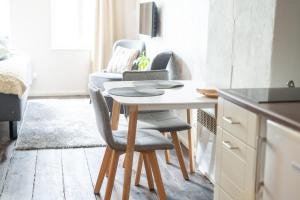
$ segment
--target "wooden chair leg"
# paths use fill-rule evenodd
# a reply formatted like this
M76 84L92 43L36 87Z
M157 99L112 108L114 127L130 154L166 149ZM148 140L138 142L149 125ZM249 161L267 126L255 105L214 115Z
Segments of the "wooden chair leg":
M108 167L107 165L105 176L108 177L109 177L109 172L111 163L111 159L110 159L106 162L108 162Z
M120 114L121 104L116 101L113 101L113 103L111 115L111 124L112 130L118 130L119 122ZM108 167L106 173L106 177L110 176L109 175L109 171L110 167Z
M188 145L189 157L190 173L194 173L195 171L194 161L193 148L193 144L192 131L190 128L188 131ZM187 123L190 124L191 124L191 110L189 109L187 109Z
M150 162L154 177L158 192L159 198L160 200L164 200L167 199L162 180L158 163L156 156L155 151L150 151L152 152L147 153L147 156L149 156Z
M172 132L171 135L172 137L175 150L180 166L183 176L185 180L189 180L189 178L185 164L182 151L178 137L177 132Z
M123 164L123 168L125 168L126 162L126 153L124 156Z
M135 181L135 186L138 186L140 181L141 172L142 170L143 159L143 155L144 154L140 153L138 163L136 174Z
M145 168L147 179L149 190L152 191L154 190L154 186L152 174L150 165L150 161L148 155L144 153L143 154L144 161L145 165Z
M145 164L145 169L147 178L148 186L150 191L154 190L154 185L152 175L149 159L147 155L143 153L140 153L138 164L136 176L135 183L136 186L139 185L140 179L142 168L143 160Z
M107 186L105 194L104 200L110 200L113 188L116 172L119 158L120 154L120 152L114 150L113 153L112 159L109 172L110 172L109 175L108 179Z
M171 163L170 158L170 151L169 150L165 150L165 155L166 163L169 164ZM166 137L167 137L167 133L165 132L162 134Z
M109 168L110 162L109 163L112 153L112 151L110 147L107 147L103 158L99 172L99 173L96 184L94 189L94 193L97 194L99 193L102 185L105 174L107 172L107 168Z

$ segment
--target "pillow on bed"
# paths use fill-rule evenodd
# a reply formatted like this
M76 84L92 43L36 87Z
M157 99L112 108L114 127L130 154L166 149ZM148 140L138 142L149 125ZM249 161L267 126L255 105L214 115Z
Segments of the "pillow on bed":
M5 59L9 57L10 55L10 51L8 49L1 47L1 44L0 47L0 61Z
M134 49L130 49L118 46L114 52L110 61L109 62L108 66L106 71L112 73L122 73L125 71L131 70L134 61L137 57L139 53L139 51Z
M3 48L1 47L6 48L8 47L9 39L8 37L0 32L0 48Z

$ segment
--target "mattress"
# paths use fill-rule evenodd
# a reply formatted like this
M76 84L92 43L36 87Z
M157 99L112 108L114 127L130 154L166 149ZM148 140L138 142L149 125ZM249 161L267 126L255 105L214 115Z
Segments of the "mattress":
M0 61L0 93L7 94L11 94L16 95L20 98L22 97L27 89L31 84L31 71L28 57L25 57L27 56L21 54L13 53L9 58L4 60Z

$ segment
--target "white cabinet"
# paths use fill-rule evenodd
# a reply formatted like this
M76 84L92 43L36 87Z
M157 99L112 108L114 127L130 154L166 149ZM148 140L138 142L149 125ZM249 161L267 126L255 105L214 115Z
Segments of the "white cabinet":
M214 192L214 198L220 200L232 200L232 198L227 194L219 187L217 186L219 185L215 185Z
M255 114L219 97L218 108L218 124L217 133L216 156L216 183L214 200L231 199L239 199L246 200L255 199L255 180L256 158L256 143L258 132L259 117Z
M256 146L256 139L258 127L258 119L257 115L228 101L224 100L223 103L223 115L221 119L222 119L222 128L226 130L232 134L234 136L238 138L242 141L251 146L254 147Z
M267 125L267 134L265 158L264 174L263 179L264 183L263 190L263 200L281 200L285 199L290 200L300 200L300 133L284 126L278 124L268 120Z

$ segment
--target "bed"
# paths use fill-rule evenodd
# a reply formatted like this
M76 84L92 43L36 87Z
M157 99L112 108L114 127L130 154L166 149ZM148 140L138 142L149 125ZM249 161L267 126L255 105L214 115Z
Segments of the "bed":
M14 53L6 59L0 61L0 121L5 121L9 122L9 129L10 139L16 139L18 134L24 112L26 107L26 103L31 82L31 71L29 61L27 57L21 54Z

